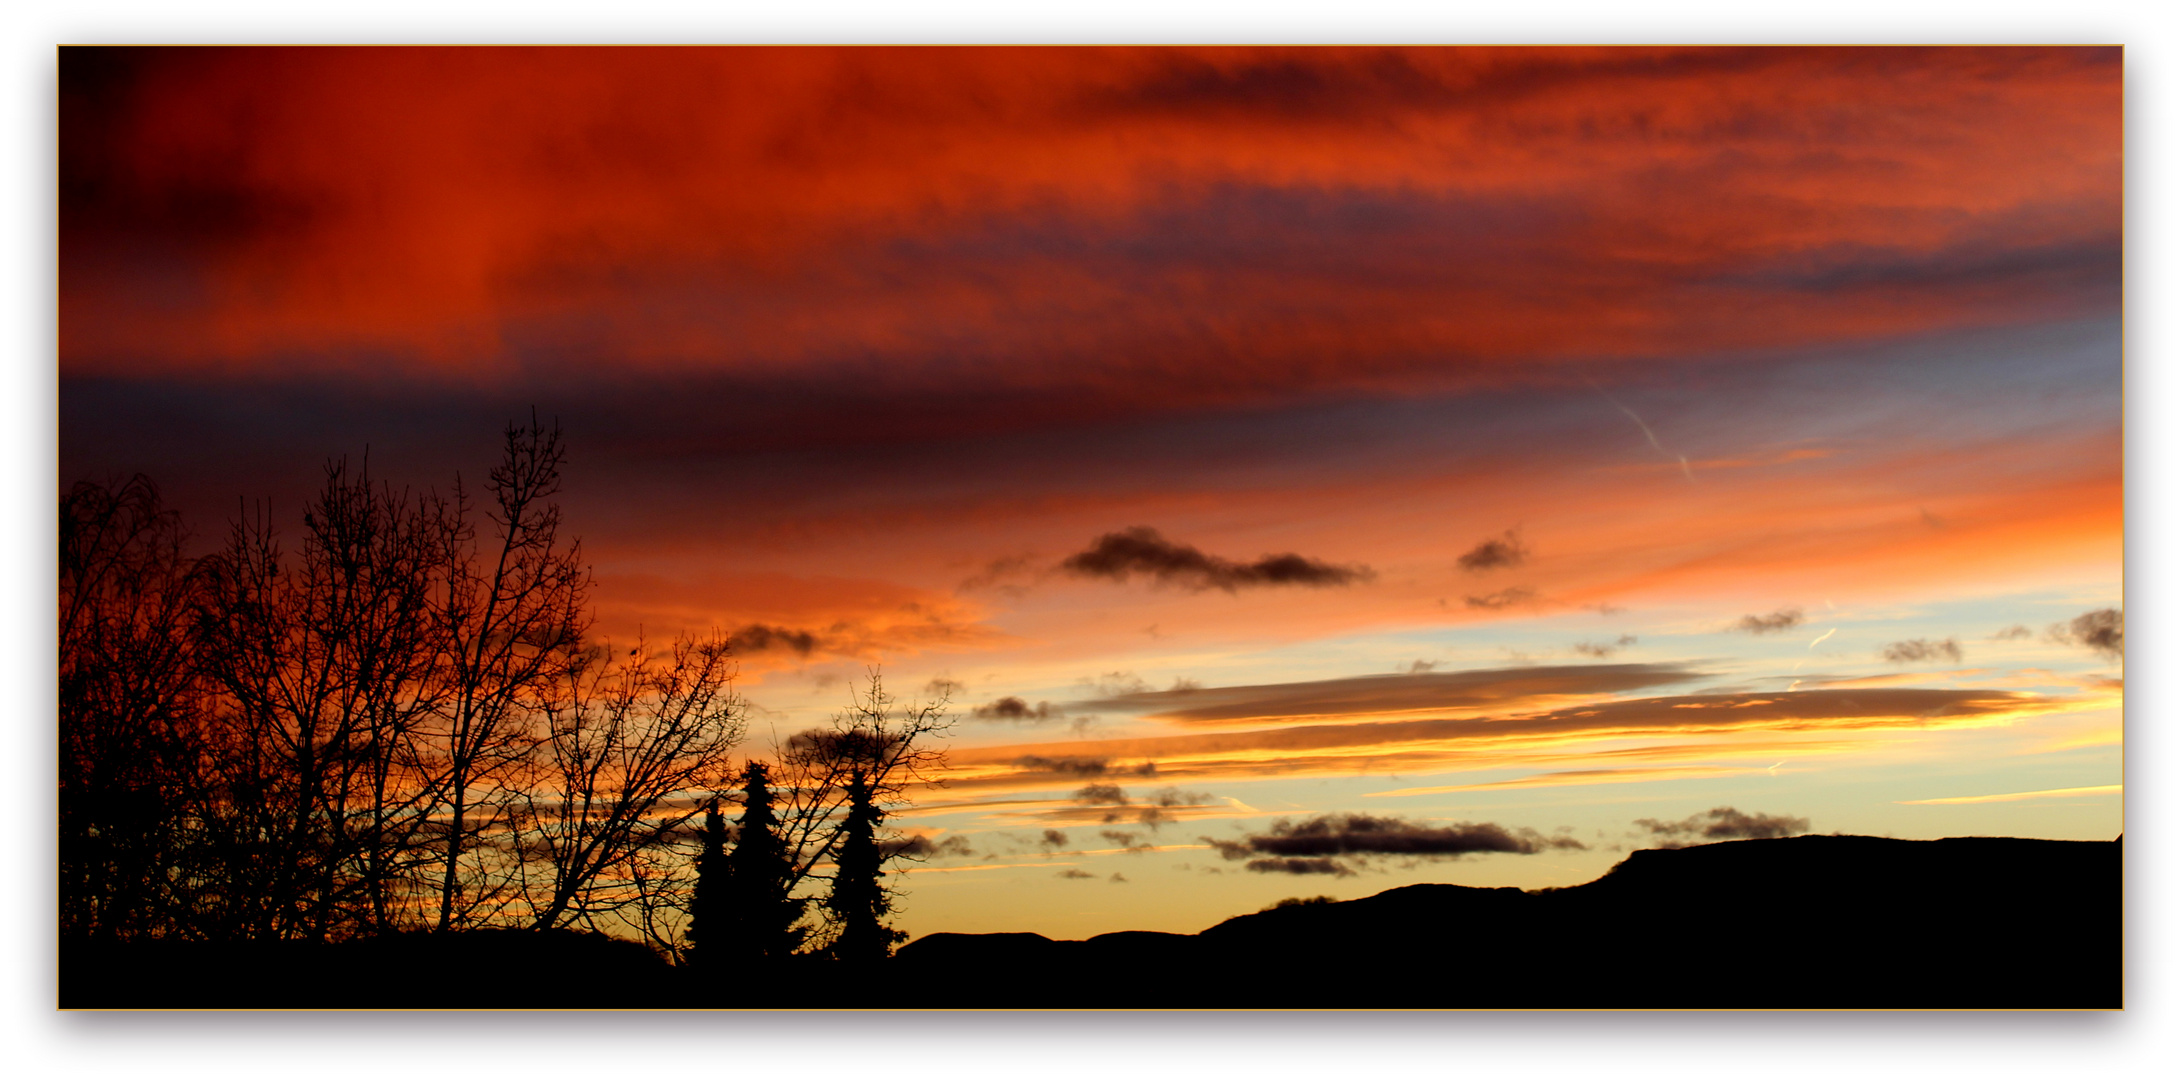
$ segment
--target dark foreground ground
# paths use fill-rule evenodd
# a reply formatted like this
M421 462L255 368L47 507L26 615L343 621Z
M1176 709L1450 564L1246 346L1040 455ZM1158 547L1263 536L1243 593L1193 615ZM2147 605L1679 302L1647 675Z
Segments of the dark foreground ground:
M706 973L670 966L643 947L589 935L509 931L403 936L325 946L138 945L120 949L63 943L60 994L62 1008L1478 1008L2120 1008L2121 1002L2121 843L1987 838L1905 841L1866 837L1808 836L1635 852L1603 877L1580 886L1535 892L1418 884L1347 902L1290 906L1230 919L1195 935L1127 931L1067 942L1032 934L932 934L903 946L884 972L849 973L818 963L764 974Z

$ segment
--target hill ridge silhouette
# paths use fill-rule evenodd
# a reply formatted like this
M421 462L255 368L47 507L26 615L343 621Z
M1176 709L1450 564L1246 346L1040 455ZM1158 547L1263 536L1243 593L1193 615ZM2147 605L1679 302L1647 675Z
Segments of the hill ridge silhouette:
M855 990L880 972L802 959L759 973L674 966L640 944L572 931L479 930L444 934L406 933L327 944L158 941L113 947L73 939L61 942L61 1008L359 1008L1190 1009L1287 1008L2113 1009L2121 1006L2121 842L1984 837L1923 840L1817 835L1636 850L1592 882L1531 890L1421 882L1346 901L1294 904L1230 917L1194 934L1125 930L1065 941L1033 933L932 933L905 944L882 968L890 984L912 990L877 1002Z
M1924 840L1817 835L1638 850L1589 883L1535 890L1418 883L1347 901L1286 906L1232 917L1193 935L1102 934L1081 942L1031 935L932 934L908 943L895 958L906 977L952 989L965 1007L1662 1008L2113 1008L2121 1006L2121 842L1975 837ZM1179 967L1218 973L1219 996L1148 984L1142 974ZM1027 979L1059 963L1070 968L1067 988L1040 1002Z

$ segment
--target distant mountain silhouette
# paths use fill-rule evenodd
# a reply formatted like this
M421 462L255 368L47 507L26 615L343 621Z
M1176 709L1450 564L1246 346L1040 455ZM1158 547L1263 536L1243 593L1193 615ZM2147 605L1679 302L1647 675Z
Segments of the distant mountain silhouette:
M1286 906L1230 919L1195 935L1123 933L1057 942L1032 934L932 934L903 946L895 961L908 984L932 989L931 1003L959 1007L1164 1008L2118 1008L2121 1004L2121 843L1988 838L1910 841L1850 836L1806 836L1637 851L1595 882L1534 892L1418 884L1347 902Z
M1911 841L1849 836L1803 836L1634 852L1595 882L1532 892L1438 884L1405 886L1353 901L1292 905L1232 918L1195 935L1126 931L1070 942L1027 933L927 935L902 947L884 972L888 993L869 993L871 973L803 959L748 978L674 967L641 945L570 931L482 930L451 934L403 934L324 945L157 942L123 946L62 942L60 1007L77 1008L1230 1008L2118 1008L2121 1004L2121 843L1982 838Z

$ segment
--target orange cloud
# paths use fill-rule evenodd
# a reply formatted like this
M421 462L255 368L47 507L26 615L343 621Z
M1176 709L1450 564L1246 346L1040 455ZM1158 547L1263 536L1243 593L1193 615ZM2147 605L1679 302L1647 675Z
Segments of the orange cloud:
M1355 390L1490 384L1530 377L1534 359L1687 353L1885 335L2107 307L2120 204L2118 50L1262 49L330 49L145 50L64 55L63 370L237 372L398 369L456 382L599 356L652 371L727 369L764 378L815 367L906 387L962 374L1067 394L1079 409L1130 401L1154 378L1167 401L1242 401L1336 386Z
M1660 780L1703 779L1766 773L1763 768L1737 768L1714 766L1667 766L1651 768L1572 770L1477 784L1406 788L1389 791L1365 793L1367 797L1392 797L1513 788L1544 787L1647 782Z
M1799 753L1822 753L1845 736L1987 727L2074 708L2079 702L2000 690L1883 689L1821 690L1755 695L1727 694L1621 700L1515 716L1319 724L1250 731L956 749L949 757L950 782L1000 787L1058 787L1052 775L1027 775L1014 763L1035 755L1070 755L1085 759L1145 761L1161 781L1435 772L1497 768L1543 760L1578 760L1629 739L1708 739L1679 749L1650 746L1634 751L1650 758L1716 759L1724 753L1794 751L1782 738L1808 740Z

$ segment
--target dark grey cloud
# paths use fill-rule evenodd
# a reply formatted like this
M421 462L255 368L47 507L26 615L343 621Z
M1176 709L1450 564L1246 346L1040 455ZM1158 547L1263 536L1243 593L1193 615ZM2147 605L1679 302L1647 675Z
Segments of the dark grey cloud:
M1483 595L1465 595L1464 602L1469 608L1484 610L1499 610L1534 601L1537 597L1535 590L1528 587L1514 586Z
M1782 608L1767 615L1745 615L1728 629L1759 636L1783 632L1803 624L1805 620L1804 612L1799 608Z
M974 857L976 853L965 836L949 836L935 842L925 836L910 836L879 842L879 850L887 857L901 857L913 860L956 857Z
M1076 756L1050 757L1035 755L1024 755L1014 759L1012 764L1027 772L1042 772L1086 778L1113 775L1144 777L1156 775L1156 764L1149 761L1127 766L1118 765L1108 758Z
M1020 697L1006 696L988 704L972 708L971 713L976 719L1021 722L1041 722L1065 717L1065 711L1043 700L1032 706Z
M1286 585L1341 586L1368 580L1374 574L1368 567L1336 565L1291 553L1265 555L1249 563L1206 554L1195 547L1170 541L1153 528L1137 526L1100 536L1089 548L1064 560L1058 569L1082 577L1125 581L1136 575L1198 591L1215 587L1231 593L1243 587Z
M1297 875L1324 874L1343 877L1355 875L1355 871L1344 863L1330 858L1270 858L1250 860L1246 865L1247 870L1262 873L1281 873Z
M1085 806L1127 806L1130 801L1127 795L1117 784L1091 784L1083 787L1076 792L1074 801Z
M1325 55L1274 50L1215 62L1194 54L1156 55L1137 77L1085 93L1083 106L1091 110L1221 120L1245 116L1251 123L1320 124L1346 127L1385 123L1388 117L1422 111L1490 116L1514 103L1550 94L1594 92L1600 86L1624 87L1646 80L1682 79L1707 73L1744 71L1776 63L1783 52L1721 47L1689 50L1681 53L1569 58L1545 53L1509 57L1507 63L1478 68L1449 64L1426 50L1395 48L1358 49Z
M1635 821L1654 835L1680 841L1691 839L1709 841L1786 837L1810 831L1810 819L1781 815L1746 814L1732 807L1717 807L1678 821L1665 821L1647 818Z
M1705 673L1675 664L1584 664L1439 672L1417 671L1290 683L1136 692L1072 703L1071 708L1095 711L1133 711L1181 722L1211 723L1436 709L1516 708L1528 700L1565 695L1618 693L1692 681L1706 677Z
M785 649L806 657L824 644L823 639L811 631L755 623L751 623L734 631L729 638L730 647L738 654L751 654L776 649Z
M2028 246L2020 245L2018 237L1985 234L1931 253L1850 243L1795 253L1768 266L1749 267L1732 275L1737 282L1814 292L1873 291L1897 288L1910 284L1923 288L2031 286L2052 293L2093 294L2116 288L2121 264L2121 238L2117 230Z
M1055 876L1065 879L1091 879L1096 875L1071 867L1057 873Z
M2087 612L2064 624L2054 624L2047 633L2052 639L2061 643L2082 646L2110 659L2119 660L2124 656L2124 618L2121 609L2107 608Z
M1519 566L1526 561L1529 551L1515 530L1510 529L1501 535L1485 539L1456 560L1460 568L1471 573L1480 573Z
M1943 660L1959 663L1963 658L1963 652L1954 638L1948 638L1943 640L1911 639L1890 643L1881 649L1881 657L1891 663L1925 663Z
M1481 853L1534 854L1550 850L1587 850L1587 845L1569 835L1545 835L1528 828L1511 830L1494 823L1461 823L1439 826L1359 813L1332 813L1297 822L1280 818L1264 833L1247 836L1238 841L1204 837L1200 839L1228 861L1252 860L1247 868L1259 872L1352 874L1355 863L1381 856L1452 858Z
M1211 805L1215 798L1208 793L1186 791L1173 787L1168 787L1152 794L1147 800L1153 807L1172 808Z
M1070 842L1066 833L1057 829L1044 829L1040 841L1042 845L1058 848L1064 847Z

